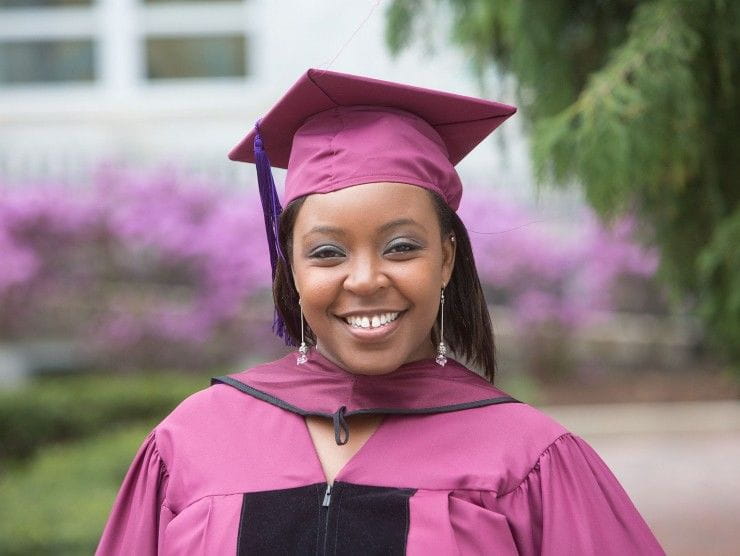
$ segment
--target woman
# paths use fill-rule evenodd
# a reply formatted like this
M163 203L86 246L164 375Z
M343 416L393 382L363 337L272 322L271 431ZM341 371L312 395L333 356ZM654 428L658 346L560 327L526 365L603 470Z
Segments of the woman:
M608 468L588 444L545 415L493 386L495 365L491 326L464 226L455 214L463 190L453 165L516 110L508 105L327 71L309 70L230 154L231 159L256 163L273 267L277 333L300 348L283 359L215 380L212 386L187 398L149 434L128 471L97 552L104 554L663 554L658 542ZM287 168L284 212L275 193L267 153L274 164ZM483 370L489 382L448 356L452 353Z

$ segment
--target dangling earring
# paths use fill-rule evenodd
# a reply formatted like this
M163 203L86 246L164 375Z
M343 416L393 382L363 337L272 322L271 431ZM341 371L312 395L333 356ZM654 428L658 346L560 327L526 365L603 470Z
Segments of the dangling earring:
M440 301L441 305L440 312L441 319L440 334L440 341L437 350L436 363L441 366L445 366L447 362L446 353L447 355L447 347L444 342L444 299L445 301L444 292L444 285L441 291Z
M301 343L299 349L298 347L297 364L300 365L305 364L307 361L308 348L305 342L304 333L304 321L301 303L299 299L300 312L301 326Z

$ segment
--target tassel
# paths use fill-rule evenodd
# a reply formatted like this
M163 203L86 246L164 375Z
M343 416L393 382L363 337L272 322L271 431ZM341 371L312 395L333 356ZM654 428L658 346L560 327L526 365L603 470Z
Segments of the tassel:
M276 189L267 152L265 151L259 127L260 120L255 125L256 136L254 142L254 151L258 182L265 223L273 281L275 277L278 258L285 260L279 244L278 235L278 220L282 209ZM285 341L288 346L292 343L286 329L285 324L275 308L272 328L274 333Z

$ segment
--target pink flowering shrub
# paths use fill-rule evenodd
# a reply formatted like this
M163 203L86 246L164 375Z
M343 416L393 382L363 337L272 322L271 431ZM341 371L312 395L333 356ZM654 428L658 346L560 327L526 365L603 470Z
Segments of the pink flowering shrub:
M190 183L170 171L144 175L109 169L99 172L91 188L83 191L57 186L6 189L0 200L0 339L74 338L101 362L110 367L168 365L196 367L226 363L264 345L272 315L269 292L270 270L267 260L262 217L252 193L226 194L222 188Z
M107 168L99 171L89 188L74 189L54 184L0 189L0 342L36 338L71 339L81 344L99 365L112 368L176 366L180 368L229 365L243 357L268 357L280 352L282 343L271 334L272 308L269 267L263 221L256 188L246 184L233 194L214 184L192 183L171 170L143 173ZM565 329L587 324L596 312L615 308L614 287L624 275L648 279L656 271L657 255L639 248L631 239L632 225L626 220L609 229L602 227L591 213L584 211L577 230L557 235L531 210L486 192L468 189L460 213L470 231L479 270L491 302L510 306L522 333L552 322Z
M566 328L577 328L591 323L606 311L619 310L615 290L621 280L628 278L644 286L657 270L658 257L656 252L642 248L633 239L633 223L629 220L622 220L609 227L602 225L591 211L583 208L573 224L560 231L554 222L545 220L533 209L504 199L492 193L469 192L460 209L460 214L469 231L481 280L487 291L489 301L507 306L513 310L516 324L522 333L533 327L553 324Z
M658 296L653 296L653 301L635 308L634 300L647 298L656 287L652 278L659 263L656 252L639 247L633 240L633 223L624 219L607 228L599 222L590 210L583 208L568 222L565 217L549 218L527 206L523 206L491 193L467 191L460 213L469 230L480 275L489 302L506 307L511 315L511 324L518 340L519 365L542 381L559 381L581 366L573 360L572 337L583 328L608 318L611 311L662 309ZM500 314L493 310L494 328L500 330Z

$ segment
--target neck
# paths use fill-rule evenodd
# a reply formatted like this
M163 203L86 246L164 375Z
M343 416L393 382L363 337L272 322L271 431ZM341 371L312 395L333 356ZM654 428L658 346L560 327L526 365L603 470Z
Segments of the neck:
M330 351L326 349L323 343L318 338L314 348L318 353L333 364L349 373L361 375L375 375L388 374L394 371L402 365L416 361L430 359L434 359L436 352L435 346L432 342L431 337L427 341L422 344L395 367L390 369L380 368L376 370L370 369L358 370L347 364Z

